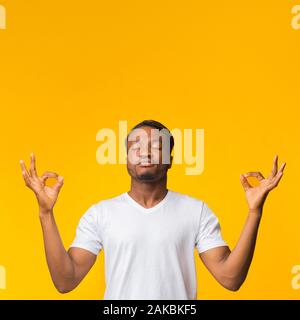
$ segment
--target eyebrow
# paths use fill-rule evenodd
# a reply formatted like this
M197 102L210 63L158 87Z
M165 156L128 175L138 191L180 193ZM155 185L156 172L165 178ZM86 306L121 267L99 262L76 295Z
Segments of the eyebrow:
M150 141L155 141L153 142L158 141L162 141L162 137L160 135L159 137L155 137L151 139L151 138L148 137L147 140ZM134 142L141 141L141 136L137 136L135 140L128 140L128 142Z

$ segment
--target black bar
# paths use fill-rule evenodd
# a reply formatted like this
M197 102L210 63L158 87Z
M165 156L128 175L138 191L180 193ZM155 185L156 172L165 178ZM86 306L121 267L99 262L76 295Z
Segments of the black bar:
M300 300L193 300L195 301L179 300L174 301L168 300L99 300L0 300L0 319L22 319L25 317L31 319L43 319L44 317L56 319L60 319L81 318L85 320L90 319L138 319L142 318L155 319L175 319L175 317L180 317L180 319L202 319L204 316L208 320L218 317L230 317L230 319L242 319L250 317L254 320L264 314L269 317L273 317L286 319L287 315L291 313L295 315L295 319L299 318L300 312Z

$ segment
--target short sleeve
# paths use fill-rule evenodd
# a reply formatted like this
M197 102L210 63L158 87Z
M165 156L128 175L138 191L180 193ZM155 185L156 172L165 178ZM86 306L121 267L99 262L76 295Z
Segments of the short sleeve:
M203 203L200 218L200 222L198 228L195 245L199 253L201 253L210 249L221 246L227 246L227 243L223 240L221 232L221 228L218 219L212 210L208 206L204 201Z
M91 252L96 255L98 255L103 246L97 218L97 212L93 204L84 214L81 218L79 222L76 230L76 234L75 238L70 246L71 247L77 247L85 249Z

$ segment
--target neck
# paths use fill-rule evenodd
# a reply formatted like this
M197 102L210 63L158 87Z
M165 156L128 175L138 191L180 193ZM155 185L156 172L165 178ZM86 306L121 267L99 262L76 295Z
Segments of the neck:
M131 197L143 206L146 207L151 207L162 200L166 195L168 191L167 188L167 181L166 177L156 182L148 183L150 182L143 182L133 179L131 179L131 185L130 190L128 193Z

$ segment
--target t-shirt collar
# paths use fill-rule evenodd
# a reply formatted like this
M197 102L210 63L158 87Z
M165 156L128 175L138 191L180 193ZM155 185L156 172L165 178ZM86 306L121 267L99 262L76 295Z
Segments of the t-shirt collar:
M163 199L158 203L152 207L148 208L146 208L144 207L135 200L126 192L124 194L125 199L132 205L138 209L145 212L151 212L155 211L163 206L168 200L171 196L172 191L168 189L167 188L167 193Z

